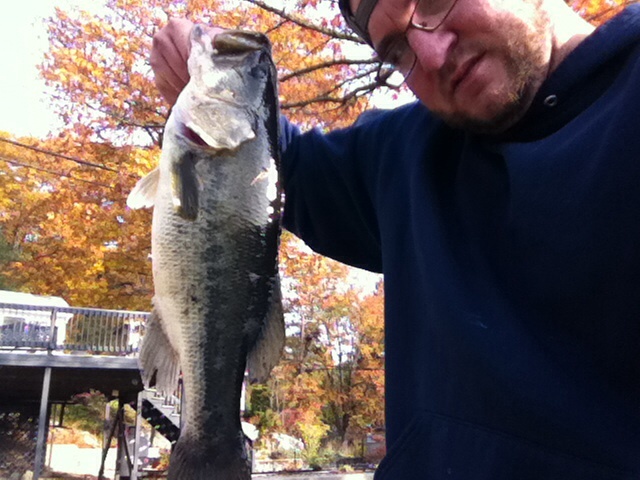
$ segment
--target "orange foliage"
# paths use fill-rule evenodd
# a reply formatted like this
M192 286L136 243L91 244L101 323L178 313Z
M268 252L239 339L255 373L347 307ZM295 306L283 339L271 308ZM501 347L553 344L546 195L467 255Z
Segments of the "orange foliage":
M183 16L197 23L214 24L222 27L248 29L266 32L273 43L273 54L281 77L280 96L284 110L293 121L304 126L345 126L367 107L367 99L362 96L353 96L343 101L345 87L337 87L349 76L355 76L354 67L340 63L343 57L341 44L330 36L292 22L283 22L279 16L247 3L226 2L222 0L161 1L133 0L108 0L105 15L93 15L80 11L66 12L58 9L49 26L50 49L41 70L45 78L54 89L58 109L66 124L77 129L90 129L104 138L108 132L110 140L116 135L123 141L130 142L133 134L137 139L157 140L167 114L167 107L157 93L150 74L148 59L153 35L170 17ZM315 12L312 2L301 8L303 12ZM326 63L328 68L313 68Z
M568 2L571 7L585 18L595 25L599 25L603 23L620 12L623 8L636 2L638 0L569 0Z
M349 270L343 265L313 253L290 235L286 235L281 254L283 261L285 309L287 313L288 336L286 357L274 375L274 381L288 386L284 410L302 409L315 412L315 416L330 426L333 436L341 441L352 439L383 425L384 366L383 361L383 292L380 284L374 294L363 292L358 285L350 283ZM282 420L284 425L292 414L287 413Z
M67 129L47 139L17 138L0 132L0 230L19 257L7 263L2 274L32 293L64 296L72 305L148 310L152 292L150 252L150 211L127 211L125 199L137 179L155 167L168 108L155 89L148 60L153 34L172 16L185 16L196 22L266 32L271 40L280 79L280 98L285 115L303 127L336 128L350 124L369 104L366 94L376 88L371 73L377 65L373 59L348 60L358 42L340 20L335 5L315 0L290 1L285 12L252 0L238 3L221 0L107 0L105 9L95 16L83 11L58 9L49 23L49 49L40 69ZM383 287L368 295L350 285L348 268L312 254L286 235L281 251L289 338L285 358L269 382L273 409L283 418L281 423L295 430L295 419L312 418L331 426L331 434L341 439L375 429L383 424ZM570 5L595 24L603 21L634 0L571 0Z
M113 308L149 309L150 279L150 263L147 257L149 212L138 214L142 221L128 222L124 201L127 192L135 181L135 177L112 168L120 161L136 164L146 170L153 159L138 155L130 148L112 149L100 144L85 144L73 135L63 134L43 141L18 138L18 143L44 150L64 152L66 157L80 160L90 158L96 163L84 165L68 159L49 155L5 141L8 136L0 135L0 223L5 238L20 254L18 261L10 262L3 273L22 288L33 293L62 296L75 306ZM103 163L100 158L109 159Z

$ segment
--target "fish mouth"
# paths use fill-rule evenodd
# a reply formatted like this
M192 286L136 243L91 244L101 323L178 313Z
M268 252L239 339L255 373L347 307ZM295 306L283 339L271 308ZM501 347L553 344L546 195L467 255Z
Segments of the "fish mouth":
M266 35L255 32L238 30L228 30L217 34L214 39L214 46L219 54L241 54L266 49L270 49L270 43Z
M200 147L205 148L210 148L207 142L197 133L192 129L185 124L180 122L179 127L179 131L182 136L192 143Z

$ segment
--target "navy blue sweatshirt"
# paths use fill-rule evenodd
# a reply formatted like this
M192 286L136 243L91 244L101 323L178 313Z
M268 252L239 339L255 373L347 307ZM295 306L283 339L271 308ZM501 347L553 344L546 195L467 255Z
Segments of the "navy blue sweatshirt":
M285 124L284 174L286 195L285 226L320 253L352 265L384 273L386 316L386 409L388 454L377 471L376 480L596 480L640 479L640 6L633 6L603 26L581 43L543 84L528 114L518 125L502 136L476 136L447 127L417 102L391 111L366 115L356 126L324 135L316 130L303 134Z

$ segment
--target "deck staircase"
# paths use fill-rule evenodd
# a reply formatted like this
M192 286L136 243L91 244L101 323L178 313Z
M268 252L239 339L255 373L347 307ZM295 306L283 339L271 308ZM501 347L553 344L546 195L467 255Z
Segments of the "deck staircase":
M140 407L140 415L154 427L156 431L162 435L173 444L177 441L180 433L181 411L181 384L178 391L171 395L167 396L163 395L155 389L146 389L140 393L139 403Z

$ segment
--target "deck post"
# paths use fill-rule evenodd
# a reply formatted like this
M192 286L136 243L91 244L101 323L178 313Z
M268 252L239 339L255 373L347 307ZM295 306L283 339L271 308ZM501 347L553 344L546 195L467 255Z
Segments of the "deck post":
M58 307L53 307L51 313L50 322L50 330L49 341L47 345L47 350L50 351L55 350L57 347L58 338L58 333L56 325L57 321L57 317Z
M116 473L114 477L116 479L120 479L122 476L122 471L123 443L122 445L123 438L124 420L123 411L123 407L120 396L118 398L116 418L117 427L116 446L116 462L115 469Z
M48 403L52 367L47 367L44 371L43 383L41 400L39 418L37 439L36 448L36 452L34 464L34 473L33 480L38 480L42 472L42 467L44 463L44 458L46 445L47 417Z
M138 466L140 449L142 420L143 390L137 394L136 422L135 427L135 439L133 449L134 449L133 456L133 467L131 471L130 480L138 480Z

